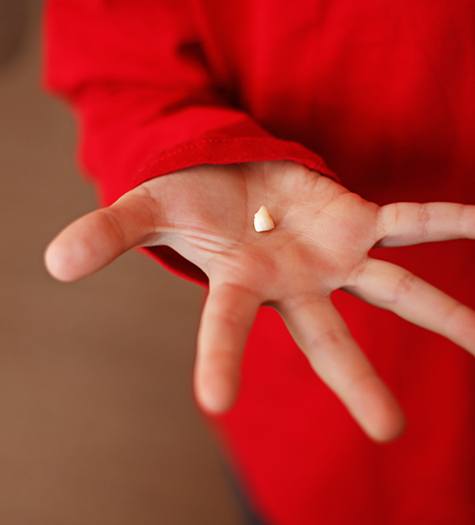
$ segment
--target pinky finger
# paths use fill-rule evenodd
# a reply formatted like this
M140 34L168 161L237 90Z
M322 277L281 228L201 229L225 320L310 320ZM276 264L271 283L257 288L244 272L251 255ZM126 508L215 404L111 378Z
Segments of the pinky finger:
M382 237L378 240L377 246L405 246L428 242L441 241L453 239L475 239L475 205L467 205L458 203L442 202L417 203L413 202L397 202L384 205L380 209L378 224Z
M199 404L207 411L218 413L223 412L231 407L236 397L239 384L242 353L249 333L261 302L258 296L252 291L240 285L229 283L223 283L215 285L211 283L209 292L202 315L198 337L198 344L194 378L195 393Z

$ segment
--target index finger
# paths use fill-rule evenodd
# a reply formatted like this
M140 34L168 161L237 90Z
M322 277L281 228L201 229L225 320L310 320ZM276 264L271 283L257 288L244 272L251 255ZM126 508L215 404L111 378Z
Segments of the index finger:
M196 399L203 408L209 412L217 413L224 412L232 406L238 392L242 354L245 346L246 341L261 302L260 297L252 290L240 284L228 282L224 283L215 283L211 280L209 292L202 315L198 337L198 346L195 367L194 380Z

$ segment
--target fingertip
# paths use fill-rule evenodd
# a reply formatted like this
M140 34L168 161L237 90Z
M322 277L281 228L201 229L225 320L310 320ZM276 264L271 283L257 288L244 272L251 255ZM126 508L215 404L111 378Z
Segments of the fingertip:
M56 242L52 241L47 247L44 253L44 263L47 270L52 277L62 282L70 282L75 280L77 278L70 272L71 266L68 262L68 257L66 252L58 246Z
M387 415L386 420L382 422L377 426L366 429L368 436L374 441L381 444L395 441L403 435L406 427L406 419L401 410L398 414Z
M391 442L399 437L403 434L405 428L406 422L404 413L399 403L393 394L377 375L370 375L365 380L362 387L353 393L351 401L348 405L350 411L369 438L376 442L381 443Z
M232 403L228 403L219 397L210 392L205 390L205 391L196 394L196 400L200 408L205 412L211 415L220 415L225 413L232 407Z
M197 378L195 382L195 398L201 409L210 414L214 415L218 415L228 412L233 406L237 396L236 388L234 388L230 381L222 376L215 374L208 374Z
M61 231L46 248L44 257L45 265L49 273L56 279L63 282L70 282L78 280L96 271L104 266L119 255L120 247L112 228L108 228L108 221L104 220L105 214L99 211L94 211L74 221Z
M49 245L45 250L44 259L46 268L52 277L62 282L74 282L92 273L100 267L95 259L97 259L91 247L91 242L85 242L80 235L76 235L74 231L74 225L62 231Z
M404 432L406 425L406 419L401 407L390 391L386 390L384 394L382 393L380 398L375 400L370 415L363 424L364 429L370 438L376 442L381 443L387 443L398 439Z

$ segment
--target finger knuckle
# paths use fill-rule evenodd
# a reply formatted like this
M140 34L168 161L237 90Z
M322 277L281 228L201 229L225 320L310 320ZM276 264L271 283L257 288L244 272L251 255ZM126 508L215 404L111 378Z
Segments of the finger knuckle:
M309 346L313 349L318 349L324 347L334 347L342 345L347 343L349 339L349 332L341 328L331 328L320 333L312 338Z
M429 225L431 218L430 208L427 203L423 203L419 205L417 212L417 223L419 231L419 235L421 239L427 239L429 232Z
M106 230L123 245L125 242L125 234L115 211L112 208L108 207L102 209L98 211L100 219L105 230Z
M464 334L468 331L473 333L475 329L475 312L461 303L454 301L447 310L444 317L445 321L445 334L450 337L455 335Z
M394 304L398 304L403 297L409 295L413 290L417 281L417 277L413 274L404 270L397 278L391 292L389 296L388 302Z

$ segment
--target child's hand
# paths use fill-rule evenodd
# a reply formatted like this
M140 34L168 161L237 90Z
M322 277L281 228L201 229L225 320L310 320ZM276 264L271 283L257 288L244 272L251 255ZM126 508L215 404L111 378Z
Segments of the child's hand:
M317 373L340 398L365 431L375 440L389 440L403 429L404 419L397 403L356 344L329 298L333 290L342 288L377 306L389 309L405 319L443 335L475 354L475 312L397 265L367 257L372 246L397 246L455 238L475 238L475 206L447 203L397 203L380 207L363 199L326 177L291 162L264 162L226 166L200 166L148 181L125 195L109 207L92 212L71 224L51 244L46 251L46 264L52 275L61 280L72 281L96 271L132 247L166 244L200 267L209 276L210 288L200 325L195 376L196 395L203 406L212 411L225 411L232 403L238 387L241 353L259 305L271 305L279 311L295 339ZM257 233L253 227L253 215L262 204L268 208L277 226L271 232Z

